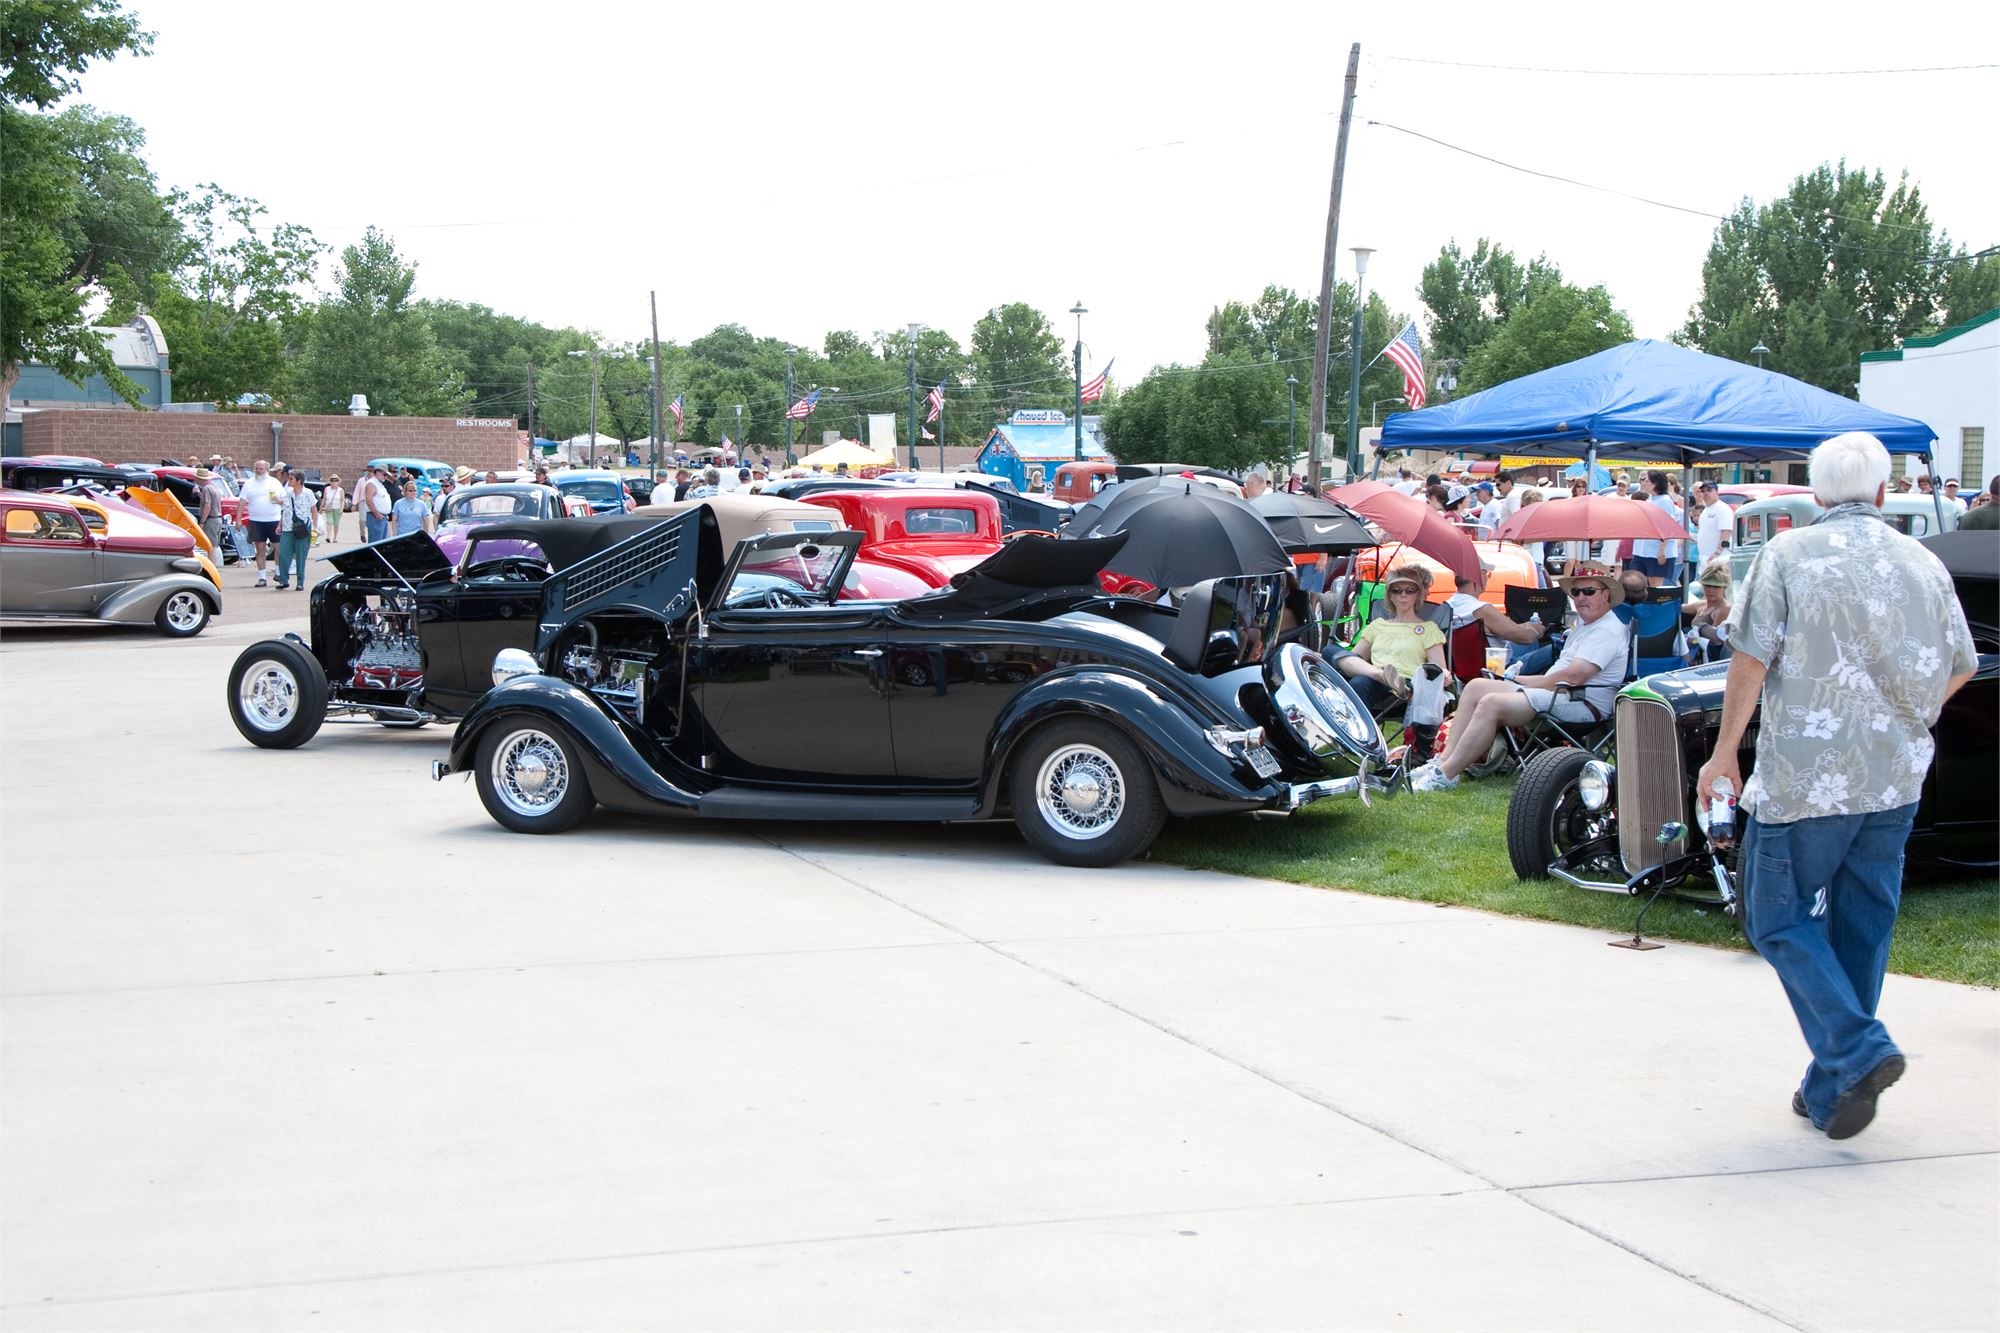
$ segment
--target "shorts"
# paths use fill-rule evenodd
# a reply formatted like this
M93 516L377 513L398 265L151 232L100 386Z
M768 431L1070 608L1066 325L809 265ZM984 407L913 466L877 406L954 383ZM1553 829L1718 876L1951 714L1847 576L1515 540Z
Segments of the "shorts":
M247 520L246 524L249 540L254 543L273 542L277 540L280 525L277 520L265 521Z
M1523 693L1538 713L1550 713L1559 721L1576 723L1600 721L1600 715L1592 710L1585 702L1570 695L1558 697L1552 689L1527 687L1516 685L1516 689Z
M1648 577L1666 578L1670 572L1671 562L1663 558L1647 557L1634 555L1626 561L1626 568L1640 573Z

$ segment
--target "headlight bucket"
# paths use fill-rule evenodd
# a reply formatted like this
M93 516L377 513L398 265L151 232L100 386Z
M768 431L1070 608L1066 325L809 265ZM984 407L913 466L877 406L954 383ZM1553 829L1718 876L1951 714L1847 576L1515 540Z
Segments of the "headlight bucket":
M1579 800L1587 810L1594 812L1604 809L1611 801L1614 788L1614 771L1611 765L1599 760L1592 759L1584 764L1577 779Z
M533 655L519 647L500 650L493 661L491 675L493 686L498 687L519 676L537 674L540 668Z

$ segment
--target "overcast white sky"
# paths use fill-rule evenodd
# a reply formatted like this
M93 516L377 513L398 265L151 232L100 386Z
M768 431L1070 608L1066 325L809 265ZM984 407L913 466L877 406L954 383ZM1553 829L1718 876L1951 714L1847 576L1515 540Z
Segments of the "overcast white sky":
M1067 343L1071 303L1085 301L1086 372L1112 356L1125 383L1158 362L1199 359L1208 310L1274 282L1316 293L1345 54L1359 40L1363 61L1340 242L1377 247L1368 285L1414 314L1419 273L1445 240L1491 236L1524 256L1546 251L1575 282L1604 282L1642 336L1668 336L1696 296L1712 220L1508 171L1366 123L1385 120L1520 165L1715 214L1777 192L1824 159L1911 173L1940 225L1975 249L2000 241L2000 180L1992 152L2000 70L1846 77L1613 77L1462 68L1416 61L1644 71L1817 71L2000 62L2000 6L1951 0L1916 8L1758 3L1586 4L933 3L345 3L338 6L127 0L158 39L153 55L96 66L82 99L140 122L163 185L216 181L341 247L375 223L419 266L418 291L625 341L645 336L647 290L659 289L662 337L684 341L726 321L816 347L827 330L936 325L965 342L980 312L1019 299L1046 311Z

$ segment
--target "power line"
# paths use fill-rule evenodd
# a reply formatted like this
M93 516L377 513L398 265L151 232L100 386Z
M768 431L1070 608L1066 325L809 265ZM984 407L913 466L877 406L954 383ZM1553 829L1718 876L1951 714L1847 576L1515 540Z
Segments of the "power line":
M1772 70L1750 71L1716 70L1679 71L1553 67L1478 63L1391 55L1383 58L1392 62L1502 72L1526 72L1542 74L1639 78L1813 78L1902 75L1968 72L2000 69L2000 64L1991 63L1918 67L1889 67L1824 70Z

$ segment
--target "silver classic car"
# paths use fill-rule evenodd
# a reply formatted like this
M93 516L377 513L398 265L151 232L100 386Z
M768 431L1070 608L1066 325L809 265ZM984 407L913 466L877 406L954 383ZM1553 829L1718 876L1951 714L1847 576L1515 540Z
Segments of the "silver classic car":
M114 501L94 502L106 524L95 532L76 503L53 495L0 490L0 617L9 620L78 621L149 624L170 637L196 636L221 609L220 589L209 564L194 554L194 539L186 533Z

